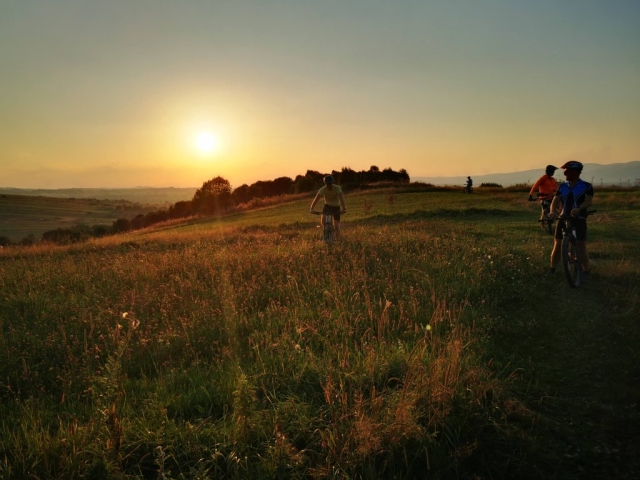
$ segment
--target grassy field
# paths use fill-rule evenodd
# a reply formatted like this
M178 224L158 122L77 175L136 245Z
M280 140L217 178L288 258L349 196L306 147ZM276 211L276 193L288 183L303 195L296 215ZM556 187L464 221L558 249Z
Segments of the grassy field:
M156 206L136 204L125 200L101 200L82 198L57 198L41 196L31 196L0 194L0 235L10 238L13 242L17 242L30 235L38 241L43 232L60 228L70 228L78 224L93 225L110 225L119 218L132 218L141 213L145 214L158 209Z
M545 277L552 239L537 226L538 206L526 202L526 192L479 191L475 194L390 190L348 194L342 242L329 248L320 242L316 218L308 214L309 199L221 218L166 225L66 247L49 246L3 249L0 259L0 478L252 478L414 478L551 479L637 478L640 474L640 354L636 345L640 344L640 200L637 191L598 193L589 232L594 274L583 288L570 290L561 273Z

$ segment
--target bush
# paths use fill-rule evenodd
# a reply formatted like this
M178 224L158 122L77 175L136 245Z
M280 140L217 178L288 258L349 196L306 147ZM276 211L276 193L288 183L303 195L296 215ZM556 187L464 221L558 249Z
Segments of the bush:
M131 224L129 220L125 218L118 218L112 225L112 230L115 234L116 233L126 232L131 230Z
M86 231L78 229L68 229L58 228L58 229L47 231L42 234L42 241L48 243L53 243L61 245L86 241L90 237Z
M35 244L35 238L34 234L29 234L21 240L18 244L18 245L25 246L31 246Z

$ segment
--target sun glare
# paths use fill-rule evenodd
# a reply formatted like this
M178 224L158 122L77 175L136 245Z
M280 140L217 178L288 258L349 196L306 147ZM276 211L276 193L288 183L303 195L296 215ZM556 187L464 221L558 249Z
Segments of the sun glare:
M219 143L217 137L210 132L206 131L198 133L195 139L195 149L202 154L209 154L214 152L219 148Z

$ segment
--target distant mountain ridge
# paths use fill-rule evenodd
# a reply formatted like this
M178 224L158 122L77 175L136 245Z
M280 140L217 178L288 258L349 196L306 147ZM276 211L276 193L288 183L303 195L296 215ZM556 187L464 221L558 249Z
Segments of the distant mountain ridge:
M625 162L606 165L593 163L585 163L582 176L583 179L596 185L621 185L625 186L640 185L640 161ZM540 169L528 170L519 172L476 175L469 173L473 180L475 187L483 183L496 183L505 187L521 183L532 184L544 173L545 165L541 165ZM463 185L466 181L466 176L436 177L417 177L412 176L411 181L429 183L435 185ZM562 171L557 171L555 176L562 178Z
M180 201L191 200L197 188L157 187L111 188L76 188L54 189L38 189L6 188L0 187L0 194L13 195L39 196L61 198L91 198L101 200L125 200L144 205L166 206L174 204Z
M167 207L181 201L191 200L196 192L196 187L141 187L128 188L76 188L54 189L29 189L5 187L0 187L0 195L19 195L64 198L92 198L100 200L125 200L143 205ZM640 160L631 162L611 164L607 165L592 163L585 164L582 178L597 185L621 185L625 186L640 185ZM475 186L479 186L483 183L496 183L505 187L516 184L533 184L544 172L545 164L538 169L529 170L518 172L477 175L470 171ZM427 183L435 185L464 185L467 176L432 177L411 176L411 181ZM558 179L562 178L562 172L558 171L555 175Z

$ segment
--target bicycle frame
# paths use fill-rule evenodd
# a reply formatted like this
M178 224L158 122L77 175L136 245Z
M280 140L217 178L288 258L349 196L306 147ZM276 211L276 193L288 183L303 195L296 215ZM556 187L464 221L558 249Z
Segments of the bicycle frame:
M541 206L543 212L542 215L542 219L539 221L543 229L547 228L546 229L549 234L553 235L554 231L553 226L554 220L549 218L550 209L552 202L552 197L545 197L538 194L538 200Z
M317 215L322 215L323 217L324 228L323 229L323 241L327 243L333 243L335 238L335 228L333 224L333 220L334 214L325 212L311 212Z
M584 282L584 273L582 265L582 260L578 249L576 229L573 223L574 218L567 215L563 215L558 220L562 226L563 239L562 240L562 257L563 267L568 283L573 288L578 288ZM596 211L585 212L585 218Z
M323 232L323 241L329 243L333 243L334 239L334 234L333 215L327 213L323 213L323 220L324 225Z

